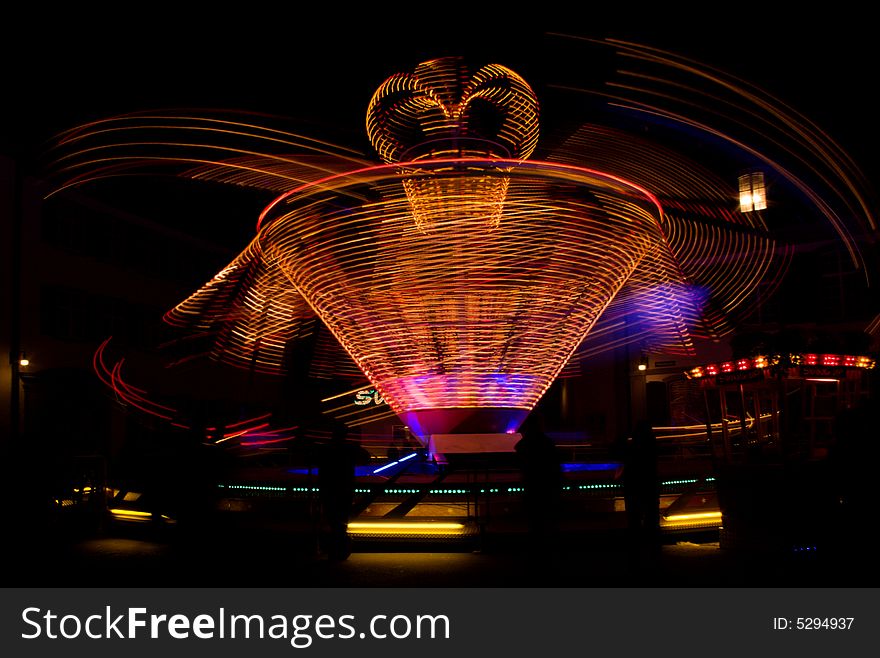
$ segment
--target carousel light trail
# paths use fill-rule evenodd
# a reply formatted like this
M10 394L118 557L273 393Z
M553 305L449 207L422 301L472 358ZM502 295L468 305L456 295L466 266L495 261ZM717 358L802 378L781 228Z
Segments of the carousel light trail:
M318 333L317 370L331 376L348 368L321 336L325 325L383 399L419 436L446 431L512 432L567 364L625 344L693 355L695 340L723 338L752 308L756 290L767 296L779 284L793 249L773 236L765 209L737 212L735 180L725 180L687 155L620 128L585 123L541 159L527 160L539 147L537 96L522 77L504 65L488 64L470 72L460 58L440 58L393 75L381 84L367 107L366 132L384 165L375 165L368 156L293 131L274 129L255 116L145 111L94 122L62 134L55 144L57 191L106 177L163 173L264 190L278 196L260 215L255 238L227 267L165 315L166 323L210 343L211 358L255 373L283 373L288 345ZM573 88L605 99L610 108L671 121L718 137L792 186L835 228L857 266L862 262L844 207L875 229L858 170L842 150L815 125L748 84L677 55L614 39L603 43L630 63L604 91ZM181 427L191 426L177 409L159 402L123 378L123 359L107 366L104 343L95 356L95 371L122 402ZM221 436L220 441L250 436L252 445L270 445L282 439L263 416ZM376 417L351 411L338 407L353 425ZM797 166L814 174L822 189L809 187Z
M648 251L661 241L657 200L636 186L590 170L551 163L469 159L429 160L376 167L298 190L279 199L265 212L258 238L261 253L278 265L389 403L418 435L441 433L450 426L446 409L489 409L503 424L491 425L493 431L513 430L549 385L604 308ZM477 192L433 199L437 221L416 222L401 178L474 176L501 176L509 180L504 209L495 228L487 232L484 216L471 211L484 200ZM376 201L360 206L338 204L337 185L357 185L375 190ZM462 423L473 417L460 413Z

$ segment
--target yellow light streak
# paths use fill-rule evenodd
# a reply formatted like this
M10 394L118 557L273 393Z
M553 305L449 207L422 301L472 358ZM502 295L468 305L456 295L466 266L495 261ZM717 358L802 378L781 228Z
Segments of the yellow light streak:
M668 517L664 517L664 520L668 523L684 523L696 521L721 520L722 516L721 511L715 511L711 512L691 513L673 515Z
M145 522L151 519L153 515L152 513L138 510L132 510L117 508L112 508L108 510L116 519L120 520L136 522Z
M353 534L458 534L464 531L464 524L451 522L352 522L348 524L348 533Z

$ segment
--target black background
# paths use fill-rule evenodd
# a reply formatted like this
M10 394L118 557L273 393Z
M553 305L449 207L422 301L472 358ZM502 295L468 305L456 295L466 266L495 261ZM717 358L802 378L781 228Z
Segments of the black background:
M605 61L578 55L550 33L629 39L675 51L741 76L765 88L815 120L842 143L869 172L876 171L873 89L875 85L875 25L853 5L835 3L820 14L799 9L774 10L761 3L683 5L679 3L612 8L573 3L556 12L545 2L524 9L499 3L458 3L358 4L354 10L347 6L244 3L235 6L147 3L104 9L51 10L47 7L7 11L3 48L4 82L0 150L21 157L32 157L44 139L67 126L121 112L166 107L234 108L283 114L316 124L317 129L339 133L341 140L368 149L363 133L364 110L374 89L391 73L410 69L421 60L446 55L463 55L472 61L497 61L521 73L546 101L546 86L593 74L602 77ZM564 115L563 106L550 109Z

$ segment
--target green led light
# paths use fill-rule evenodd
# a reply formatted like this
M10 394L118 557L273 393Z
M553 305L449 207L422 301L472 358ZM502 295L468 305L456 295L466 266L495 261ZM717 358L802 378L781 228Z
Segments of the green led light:
M683 479L681 480L672 480L662 482L663 486L678 484L689 484L696 483L698 479Z
M269 486L247 485L222 485L222 484L217 487L223 488L243 490L260 491L286 491L286 487Z

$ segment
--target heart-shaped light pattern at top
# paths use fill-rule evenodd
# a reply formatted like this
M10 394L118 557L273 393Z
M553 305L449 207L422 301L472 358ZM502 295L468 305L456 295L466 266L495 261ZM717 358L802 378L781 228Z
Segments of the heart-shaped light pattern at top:
M660 209L652 195L619 179L575 167L547 163L464 158L385 165L327 179L280 197L265 211L257 240L265 259L281 269L350 354L399 416L419 435L515 431L603 311L646 254L664 244L658 221ZM469 179L508 179L507 198L492 231L470 211L483 201L478 188L461 185L458 194L437 198L427 211L428 232L417 226L402 181Z
M387 79L374 94L367 111L367 133L374 147L384 162L482 158L514 159L527 158L536 148L538 137L538 102L533 90L518 74L499 64L487 64L470 76L461 58L441 58L419 64L413 73L396 74ZM509 180L503 176L483 176L475 175L442 177L435 169L435 175L406 177L402 180L417 227L425 232L433 230L435 222L446 221L443 212L448 198L456 196L469 199L468 205L457 205L455 210L481 222L485 228L495 228L500 220Z
M399 73L388 78L375 93L367 110L367 132L372 144L384 162L388 163L429 158L474 157L508 159L525 159L534 151L538 140L538 101L533 91L525 80L507 67L488 63L470 77L462 59L450 57L432 60L418 65L413 73Z

